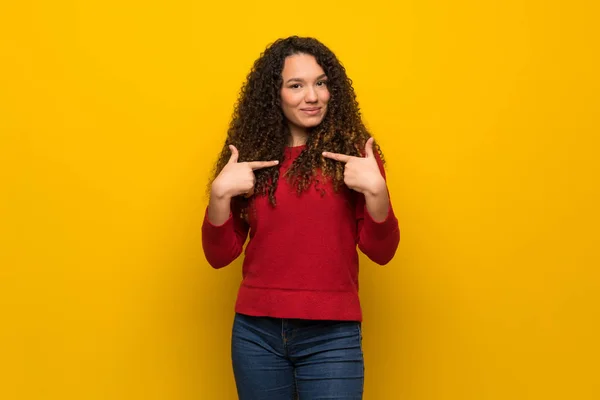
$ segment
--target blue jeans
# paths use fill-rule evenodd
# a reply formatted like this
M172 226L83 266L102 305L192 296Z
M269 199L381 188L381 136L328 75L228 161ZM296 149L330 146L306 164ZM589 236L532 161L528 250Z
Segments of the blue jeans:
M239 400L293 400L342 399L349 400L362 399L364 380L364 362L361 344L361 326L359 322L341 321L319 321L258 317L236 314L233 327L232 340L232 360Z

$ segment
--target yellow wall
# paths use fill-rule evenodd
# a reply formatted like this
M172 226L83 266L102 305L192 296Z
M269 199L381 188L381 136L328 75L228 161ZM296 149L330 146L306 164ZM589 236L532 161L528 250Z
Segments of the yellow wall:
M449 0L331 3L245 2L149 1L5 1L0 7L0 230L0 399L235 399L229 359L229 338L235 294L240 277L240 261L222 271L213 271L204 260L200 243L205 183L223 138L237 93L252 63L269 41L292 34L313 35L327 43L344 62L357 90L366 121L386 151L391 191L402 229L402 242L396 259L384 269L364 261L361 273L365 317L366 399L456 400L475 399L600 399L599 294L599 102L597 7L593 1Z

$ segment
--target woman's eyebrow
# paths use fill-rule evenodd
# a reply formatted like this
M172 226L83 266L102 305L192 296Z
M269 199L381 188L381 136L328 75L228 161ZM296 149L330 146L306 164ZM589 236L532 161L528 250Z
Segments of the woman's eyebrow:
M286 83L295 82L304 82L304 80L300 78L290 78L290 79L286 81ZM315 79L318 80L328 77L325 75L327 74L322 74Z

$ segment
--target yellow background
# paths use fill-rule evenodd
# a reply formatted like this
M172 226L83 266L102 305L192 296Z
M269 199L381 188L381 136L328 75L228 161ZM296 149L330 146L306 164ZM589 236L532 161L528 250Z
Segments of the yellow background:
M595 1L445 0L342 2L237 2L59 0L55 1L4 1L0 7L0 228L0 399L235 399L235 389L229 361L229 344L235 294L240 278L240 261L222 271L212 271L202 255L200 229L206 204L205 185L225 133L237 94L254 59L274 39L292 34L317 36L337 53L354 81L366 122L386 152L390 189L403 234L397 257L383 269L362 259L361 287L365 316L366 400L600 399L599 334L599 146L598 9Z

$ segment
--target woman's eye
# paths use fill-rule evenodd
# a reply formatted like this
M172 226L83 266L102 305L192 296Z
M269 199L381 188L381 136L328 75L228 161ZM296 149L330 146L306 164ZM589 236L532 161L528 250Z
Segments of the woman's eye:
M317 85L322 86L326 85L328 83L325 81L319 81L317 84Z
M289 87L291 88L296 89L300 87L300 85L298 84L294 84Z

